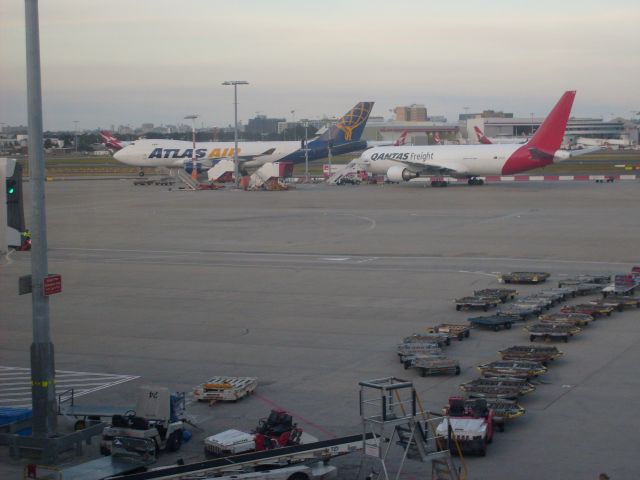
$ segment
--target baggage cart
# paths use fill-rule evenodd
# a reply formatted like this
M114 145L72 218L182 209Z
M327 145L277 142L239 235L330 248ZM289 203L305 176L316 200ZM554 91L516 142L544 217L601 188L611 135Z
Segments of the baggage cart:
M550 275L548 272L510 272L512 273L503 274L499 276L499 281L508 284L512 283L519 284L536 284L540 283L545 282Z
M596 284L604 285L608 284L611 280L611 275L602 275L598 274L594 275L586 274L584 275L580 275L569 277L558 282L558 286L562 287L566 285L589 284L589 283Z
M574 326L585 326L592 322L594 319L591 315L576 313L553 313L549 314L543 314L538 317L540 321L544 323L563 324Z
M404 363L418 355L433 355L438 356L442 355L442 350L436 343L430 342L412 342L410 343L402 343L397 346L397 353L400 363Z
M495 297L499 298L502 303L506 303L506 302L515 298L518 292L514 289L500 288L486 288L488 289L476 290L473 292L474 296L489 297Z
M538 361L546 366L551 361L563 355L563 352L559 351L556 346L536 346L524 345L526 346L517 345L499 351L503 360L525 359Z
M611 307L600 305L595 305L586 303L588 304L582 304L567 306L563 307L560 311L563 313L580 313L590 315L595 319L604 315L610 316L614 309Z
M456 299L455 302L456 310L458 311L462 310L481 309L487 312L489 308L495 308L502 301L497 297L489 297L471 296Z
M257 377L214 376L204 383L194 387L193 392L195 398L199 401L206 401L212 404L218 401L227 401L234 402L254 392L258 385L258 381Z
M478 368L484 377L500 377L523 378L525 379L538 376L547 372L547 368L538 361L526 360L500 360L479 365Z
M450 345L450 338L448 334L444 333L416 333L403 339L403 343L436 343L438 347L446 346Z
M589 301L588 303L597 307L611 308L616 311L621 312L625 309L633 308L637 308L640 303L637 299L632 298L618 297L607 297L599 300Z
M428 327L427 331L431 333L442 333L446 334L451 338L457 338L460 342L465 338L469 338L471 329L468 325L460 324L451 324L443 323L432 327Z
M405 361L404 364L405 369L412 368L418 370L422 377L429 375L444 374L459 375L461 371L459 361L454 359L450 359L444 356L417 355L412 358Z
M526 321L527 318L531 316L535 316L541 313L540 309L534 306L521 304L522 305L512 304L504 305L498 308L497 315L502 316L509 316L514 318L514 320L521 321Z
M570 336L573 336L581 331L579 327L574 326L549 323L537 323L524 328L529 331L530 339L532 342L537 339L542 339L546 341L555 339L559 339L565 342L568 342Z
M476 398L505 398L514 399L531 392L535 390L535 387L524 379L504 378L479 378L474 380L460 385L461 389L466 392L469 397Z
M515 318L509 315L490 315L492 316L476 317L468 318L468 322L474 327L478 327L490 329L494 331L497 331L501 329L511 329L512 325L516 320Z
M506 423L525 414L525 409L515 400L500 398L486 398L487 405L493 412L493 422L500 432L504 432Z

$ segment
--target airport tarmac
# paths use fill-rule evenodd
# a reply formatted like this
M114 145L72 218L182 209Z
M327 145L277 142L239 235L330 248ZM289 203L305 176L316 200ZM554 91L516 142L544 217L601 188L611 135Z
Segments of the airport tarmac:
M472 313L454 311L453 299L484 287L499 286L495 273L516 270L545 270L552 273L551 284L571 273L623 273L639 262L637 242L640 237L639 183L596 184L592 182L493 184L477 187L426 188L413 185L371 185L351 186L301 185L289 192L169 191L164 187L133 187L131 181L60 181L46 184L50 272L63 274L63 292L51 299L51 322L57 369L137 378L84 396L83 403L130 405L137 385L152 383L187 391L213 375L258 376L257 394L234 404L192 405L189 412L205 432L197 432L180 454L188 463L201 458L203 437L230 428L250 429L275 406L289 410L307 432L321 439L362 432L358 409L358 381L394 375L413 381L428 410L438 411L451 395L460 394L459 384L477 377L476 365L497 359L499 348L530 343L522 328L496 332L474 330L468 340L453 343L444 353L461 361L462 375L423 378L399 364L394 347L405 336L441 322L463 323ZM534 392L521 399L527 413L496 436L486 458L466 457L470 479L594 478L606 471L612 479L637 477L635 406L640 389L637 366L640 361L640 310L630 310L596 322L565 344L557 344L566 354L554 363ZM14 252L1 274L2 330L0 334L0 367L29 367L30 297L17 295L17 276L29 273L28 253ZM361 456L351 455L337 461L340 479L356 478ZM19 464L9 459L6 449L0 449L0 475L18 479ZM423 478L431 469L409 460L403 478ZM522 294L539 290L542 286L517 286Z

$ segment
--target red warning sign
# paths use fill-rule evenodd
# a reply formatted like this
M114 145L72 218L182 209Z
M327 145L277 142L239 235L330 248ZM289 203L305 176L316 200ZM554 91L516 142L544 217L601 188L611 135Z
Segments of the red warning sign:
M43 278L43 295L48 296L62 292L62 284L61 275L57 274L51 274Z

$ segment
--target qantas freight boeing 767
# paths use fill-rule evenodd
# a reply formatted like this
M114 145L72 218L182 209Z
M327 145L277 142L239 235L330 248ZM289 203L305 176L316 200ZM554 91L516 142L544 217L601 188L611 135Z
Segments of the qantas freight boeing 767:
M468 183L472 185L482 184L483 180L476 177L488 175L510 175L546 166L552 163L568 159L583 152L574 152L560 149L576 92L566 91L551 112L530 140L525 144L459 145L443 145L400 147L380 147L367 150L361 155L360 160L371 173L387 176L389 180L396 182L407 181L420 176L432 175L438 178L432 182L432 186L443 186L447 184L441 177L446 176L468 179Z

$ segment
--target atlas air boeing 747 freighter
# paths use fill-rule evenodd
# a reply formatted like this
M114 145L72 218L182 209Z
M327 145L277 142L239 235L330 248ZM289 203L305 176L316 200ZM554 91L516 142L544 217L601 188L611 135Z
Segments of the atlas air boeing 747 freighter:
M235 153L234 142L196 142L194 156L193 143L188 141L143 139L135 141L114 154L114 158L123 163L140 167L154 167L183 168L190 173L195 166L198 172L213 169L222 159L233 159ZM335 126L331 126L321 135L308 141L306 145L309 161L327 157L329 150L335 155L367 149L367 142L360 139L374 102L360 102L342 117ZM251 173L266 163L280 161L300 163L305 161L305 141L260 141L258 142L238 142L238 155L240 173L244 175ZM194 167L192 160L193 155L196 159Z

